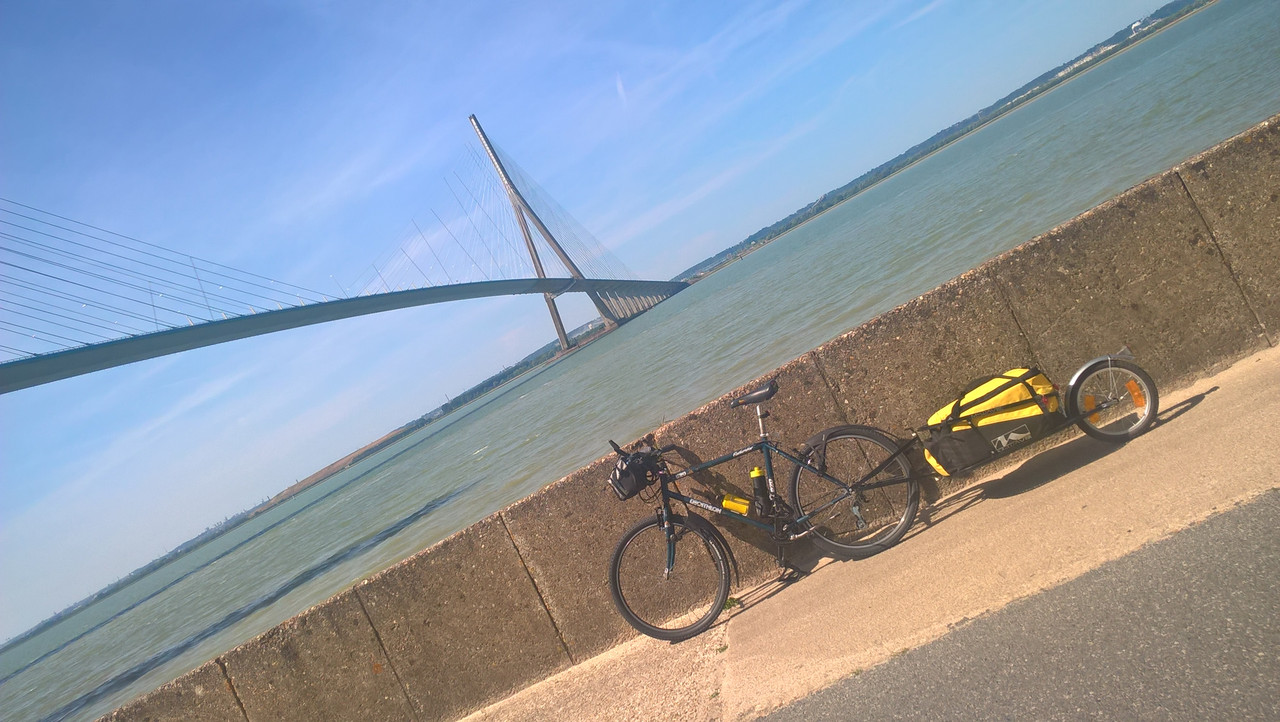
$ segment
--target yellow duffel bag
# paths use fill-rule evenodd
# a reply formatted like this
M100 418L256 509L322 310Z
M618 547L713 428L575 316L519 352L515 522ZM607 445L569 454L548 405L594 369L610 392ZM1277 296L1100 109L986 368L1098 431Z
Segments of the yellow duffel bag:
M968 470L1013 447L1039 439L1056 429L1063 417L1057 389L1039 369L1021 368L972 382L958 398L944 406L930 417L920 436L924 441L926 459L939 474L947 476Z

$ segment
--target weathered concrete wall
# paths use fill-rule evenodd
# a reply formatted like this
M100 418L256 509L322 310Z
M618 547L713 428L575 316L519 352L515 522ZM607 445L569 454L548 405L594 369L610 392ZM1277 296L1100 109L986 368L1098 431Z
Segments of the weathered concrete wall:
M378 633L418 719L437 719L460 716L469 710L474 700L491 699L571 664L562 642L502 519L495 515L451 537L443 543L356 586L355 592L366 604L369 622Z
M778 379L781 391L770 404L772 435L797 444L822 427L861 422L896 432L918 425L956 389L973 377L1031 362L1062 383L1085 360L1129 344L1160 386L1174 387L1277 342L1280 308L1280 115L806 354L764 377ZM612 608L604 573L616 539L648 510L636 503L620 504L603 487L612 459L604 458L114 712L109 719L450 719L614 646L633 634ZM690 462L753 443L758 432L751 410L728 409L729 399L760 384L759 378L655 432L661 444L677 443ZM743 525L722 526L737 559L740 579L751 580L773 571L772 544ZM745 492L751 460L725 464L700 479L709 497L728 491ZM924 491L929 501L964 482L948 480Z
M254 720L283 719L408 719L409 703L358 595L350 589L229 652L218 659L247 717Z
M122 722L172 720L188 720L192 722L219 722L223 720L247 720L228 678L218 661L214 660L170 682L116 710L102 719L108 722Z
M1277 211L1280 193L1280 144L1276 143L1277 119L1273 119L1227 143L1184 164L1177 172L1236 280L1272 345L1280 342L1280 254L1276 249L1280 235L1280 215Z

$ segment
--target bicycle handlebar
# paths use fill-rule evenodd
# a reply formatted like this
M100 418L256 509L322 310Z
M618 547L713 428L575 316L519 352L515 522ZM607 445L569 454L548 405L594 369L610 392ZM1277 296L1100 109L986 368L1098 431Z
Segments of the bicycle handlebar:
M654 449L651 447L643 447L633 452L629 453L611 439L608 442L618 456L625 458L629 456L636 456L640 457L647 456L660 456L665 453L675 450L677 446L673 444Z

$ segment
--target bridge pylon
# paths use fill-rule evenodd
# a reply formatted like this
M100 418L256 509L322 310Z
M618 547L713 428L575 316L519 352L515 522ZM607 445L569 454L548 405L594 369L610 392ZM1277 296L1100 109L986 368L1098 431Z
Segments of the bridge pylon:
M540 218L511 179L475 115L471 114L469 119L500 179L511 203L516 220L522 233L536 273L539 278L547 278L537 251L529 226L531 222L574 279L585 279L581 271ZM626 308L615 299L605 299L598 293L593 291L587 293L604 321L607 328L612 329L632 314L615 312L613 307ZM569 342L553 295L548 293L544 295L562 350L569 350Z

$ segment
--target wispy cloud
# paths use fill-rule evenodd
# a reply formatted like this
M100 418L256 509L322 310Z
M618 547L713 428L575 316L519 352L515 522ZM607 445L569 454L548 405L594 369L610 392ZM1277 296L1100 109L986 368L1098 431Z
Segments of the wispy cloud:
M859 13L840 13L817 26L817 31L802 42L781 43L768 49L769 56L742 84L706 82L719 74L721 66L747 62L762 63L760 57L743 58L759 42L766 41L770 31L784 24L800 4L794 3L762 13L755 9L744 13L710 39L665 64L664 69L629 86L630 109L648 116L657 133L636 146L638 152L616 162L610 176L620 186L601 189L600 198L607 203L605 213L592 218L587 226L598 232L605 245L616 250L644 229L702 199L734 175L744 173L777 150L742 159L729 168L707 169L698 162L697 146L740 117L745 109L805 68L861 34L884 17L892 7L859 8ZM667 158L682 158L694 173L705 171L708 178L692 193L683 184L666 181L657 185L669 198L652 203L652 195L628 193L624 188ZM598 119L599 108L581 107L573 116L593 119L591 125L607 130L613 126ZM795 139L795 130L778 139L783 147ZM663 107L668 104L679 109L679 116L670 116ZM664 148L658 158L646 149ZM643 202L647 210L636 209ZM619 225L617 218L628 218Z
M653 230L754 169L769 159L777 155L816 127L819 117L813 117L791 128L786 134L776 137L752 154L741 158L734 164L724 168L714 175L704 180L695 188L671 195L668 200L635 217L623 226L613 229L609 236L612 243L620 246L637 237Z
M277 226L288 226L305 219L326 215L355 199L367 197L382 187L400 180L418 167L434 148L428 143L417 144L408 155L404 154L405 145L388 140L368 147L355 154L329 159L319 163L308 173L295 177L296 185L288 189L278 197L268 223Z
M949 1L947 0L931 0L933 1L917 10L893 26L895 30L912 23L931 13Z

